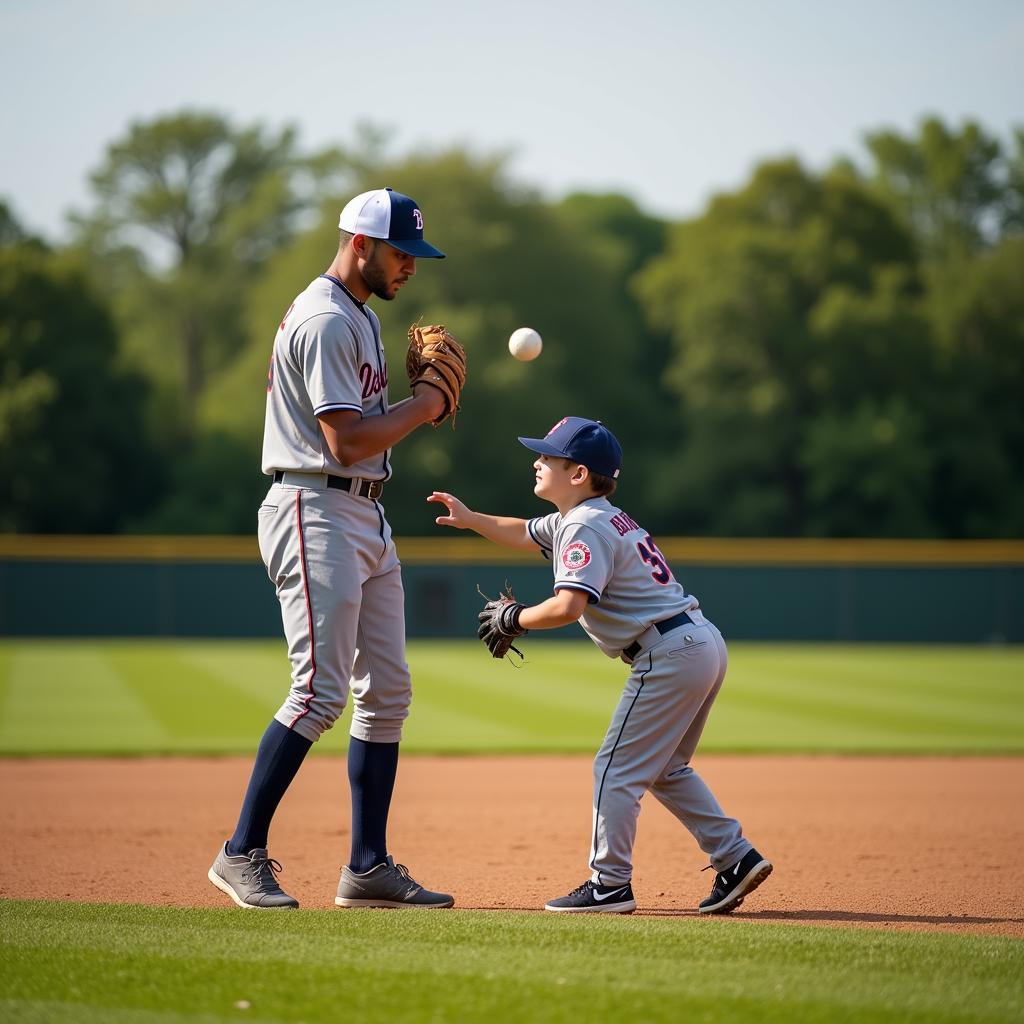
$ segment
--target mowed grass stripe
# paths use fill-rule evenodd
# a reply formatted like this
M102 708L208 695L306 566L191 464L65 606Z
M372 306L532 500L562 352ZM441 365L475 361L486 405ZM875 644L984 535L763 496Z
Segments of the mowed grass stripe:
M167 746L170 740L159 718L153 715L139 695L137 673L122 674L114 663L110 646L91 642L60 642L30 641L7 648L11 654L5 700L0 712L0 750L29 754L39 749L59 751L89 749L93 737L100 737L104 748L109 744L116 749L135 751Z
M701 745L705 751L816 752L1024 752L1024 649L779 646L733 643L728 676ZM6 668L0 716L0 753L136 753L169 752L250 753L288 689L289 669L282 643L265 641L0 641L0 655ZM412 641L407 652L414 680L414 700L404 747L406 752L550 751L592 753L600 742L628 672L623 664L603 657L587 642L539 642L526 647L528 661L520 667L491 659L476 641ZM345 745L345 720L315 750L334 751Z
M616 699L626 678L627 668L620 662L611 662L589 646L578 643L543 643L526 652L526 661L516 659L496 660L480 653L484 650L477 644L459 642L440 645L418 642L411 646L410 660L414 669L414 684L422 677L429 680L451 680L474 690L520 702L528 707L528 719L539 702L545 707L575 713L603 697ZM571 660L566 660L565 647L572 649ZM436 688L444 693L444 686Z
M734 661L716 713L729 704L742 704L743 708L769 713L783 711L810 727L827 729L836 723L860 722L875 740L902 735L913 737L913 742L948 739L955 747L970 747L987 742L1001 742L1014 748L1024 728L1024 671L1019 652L1010 655L984 648L954 649L939 655L933 649L901 649L879 652L873 649L841 648L820 654L812 648L803 656L773 657L773 650L741 648L741 656Z
M844 691L818 689L810 703L805 692L791 691L787 694L748 690L739 694L727 681L715 710L719 710L731 704L740 704L749 713L766 712L786 717L787 731L811 735L819 728L834 731L837 727L845 734L860 734L878 741L891 741L904 736L931 736L946 737L952 742L987 736L1012 741L1017 733L1013 723L990 708L978 714L969 695L945 708L930 705L920 698L902 699L894 695L852 688Z
M0 643L0 730L1 732L8 717L6 712L8 696L17 648L10 644Z
M122 676L132 679L135 693L152 717L161 723L166 737L183 744L202 746L212 739L219 743L243 730L256 735L265 728L272 709L259 696L244 692L239 686L226 682L222 676L201 667L191 655L192 647L166 646L158 659L142 644L125 644L107 649L110 662Z
M410 739L427 737L427 727L433 725L439 736L447 731L447 715L477 724L484 734L491 732L503 742L496 749L575 749L602 734L615 702L620 681L612 694L596 692L584 677L569 679L553 674L542 652L533 657L529 666L472 657L478 652L470 650L436 651L416 658L414 678L414 710L408 725ZM452 731L451 739L459 746L459 733ZM423 714L426 722L413 720ZM500 731L492 732L499 722Z
M73 1012L162 1013L169 1019L193 1022L238 1018L238 1001L250 1004L246 1019L283 1022L344 1019L383 1021L577 1022L581 1020L831 1022L837 1021L992 1022L1016 1019L1021 1009L1024 944L1010 939L833 929L690 919L579 917L514 913L395 913L325 911L274 913L41 903L0 903L4 970L0 990L5 1020L35 1020L56 1006L73 1018Z
M485 749L496 750L518 749L529 743L530 737L518 723L509 721L503 717L487 713L478 694L472 694L472 703L462 703L451 699L451 691L446 687L444 700L438 701L435 694L424 693L422 687L415 689L412 708L403 732L403 746L425 746L440 750L458 751L466 748L467 737L471 737Z
M751 659L759 674L771 678L774 683L784 683L789 678L805 681L857 682L861 686L890 690L963 693L982 674L986 691L1009 693L1020 688L1021 678L1021 648L889 646L752 645L736 645L738 657L732 659L732 667L745 679L745 659Z
M225 686L261 703L268 711L276 710L282 702L290 682L291 668L284 639L277 641L191 641L187 643L176 643L171 646L186 665L193 665L214 676Z

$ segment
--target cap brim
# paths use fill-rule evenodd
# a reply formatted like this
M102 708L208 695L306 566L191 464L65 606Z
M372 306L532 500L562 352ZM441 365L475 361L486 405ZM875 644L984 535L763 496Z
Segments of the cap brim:
M446 258L444 253L429 243L422 239L399 240L393 239L384 239L388 244L402 252L418 258Z
M539 439L522 437L518 437L518 441L525 447L533 451L538 453L560 458L569 458L566 454L544 439Z

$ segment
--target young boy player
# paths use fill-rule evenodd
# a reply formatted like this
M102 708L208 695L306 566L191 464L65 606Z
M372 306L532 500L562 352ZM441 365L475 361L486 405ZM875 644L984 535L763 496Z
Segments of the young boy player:
M631 886L633 848L641 797L649 789L693 835L717 872L711 894L698 905L701 914L725 914L735 909L772 872L772 866L743 835L740 823L724 813L710 790L689 764L725 675L728 655L720 631L702 615L697 598L683 591L649 533L607 499L615 490L622 454L618 440L598 421L566 416L542 439L518 438L523 445L536 453L534 494L552 503L558 511L530 520L477 514L452 494L435 491L427 500L447 506L437 524L472 530L497 543L514 548L537 549L553 561L554 596L532 607L509 601L499 609L493 621L505 640L533 629L555 628L578 621L604 654L630 664L630 674L594 764L593 823L589 878L575 890L546 904L548 911L631 913L637 906Z

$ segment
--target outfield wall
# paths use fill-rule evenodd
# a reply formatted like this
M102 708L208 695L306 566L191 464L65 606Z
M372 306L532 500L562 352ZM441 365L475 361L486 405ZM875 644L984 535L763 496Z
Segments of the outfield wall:
M729 639L826 642L1024 643L1024 541L870 541L706 539L673 538L659 544L680 579ZM277 603L252 537L46 537L0 536L0 636L119 636L276 637L281 634ZM543 558L500 550L476 537L455 536L437 539L410 538L399 542L407 597L407 624L410 637L474 637L481 590L494 596L508 580L522 601L534 602L550 594L551 570ZM578 635L570 629L552 635Z

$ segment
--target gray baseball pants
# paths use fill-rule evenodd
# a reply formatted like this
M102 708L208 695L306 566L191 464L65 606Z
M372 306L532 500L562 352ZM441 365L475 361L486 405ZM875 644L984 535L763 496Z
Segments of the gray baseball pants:
M680 627L662 637L652 627L640 640L649 642L632 662L630 675L594 764L594 807L591 858L592 881L601 885L624 885L632 879L632 857L641 797L649 790L686 826L718 872L737 862L752 846L743 836L740 823L724 813L710 789L689 765L725 676L727 664L727 649L719 630L695 611L690 613L696 624Z
M344 710L350 691L354 702L350 735L368 742L399 742L411 700L411 679L405 655L404 592L396 549L380 502L323 486L325 478L309 473L309 486L272 485L258 513L258 533L261 555L277 591L291 666L292 689L274 718L314 742L331 727Z

